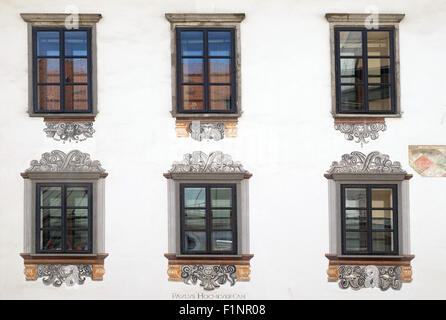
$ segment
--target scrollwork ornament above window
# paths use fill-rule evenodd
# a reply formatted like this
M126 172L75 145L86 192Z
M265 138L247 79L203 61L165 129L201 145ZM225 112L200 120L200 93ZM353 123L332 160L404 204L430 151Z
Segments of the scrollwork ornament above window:
M44 153L39 161L35 160L31 160L30 167L25 171L26 173L33 172L91 172L104 173L105 169L102 168L100 162L96 160L94 161L90 159L90 155L87 153L83 153L78 150L73 150L66 154L62 151L58 150L54 150L50 152Z
M231 156L219 151L212 152L208 155L201 151L195 151L191 154L189 153L184 155L183 161L179 162L174 162L169 173L248 173L248 171L244 169L240 162L233 161Z
M376 151L370 153L366 155L358 151L354 151L349 154L343 154L341 162L333 162L327 174L340 173L372 174L407 174L401 167L401 164L397 161L392 162L389 158L389 156Z

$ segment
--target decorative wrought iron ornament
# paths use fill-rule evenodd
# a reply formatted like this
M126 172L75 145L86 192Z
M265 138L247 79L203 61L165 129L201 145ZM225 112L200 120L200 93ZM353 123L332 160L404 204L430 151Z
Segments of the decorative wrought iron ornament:
M92 277L92 266L84 264L74 265L48 264L37 264L37 278L43 278L42 280L45 285L52 285L56 287L60 287L63 283L67 286L74 286L75 284L82 285L85 281L87 277Z
M181 277L184 283L188 284L192 284L196 285L199 280L201 285L205 290L213 290L228 282L229 282L232 287L236 281L236 269L235 265L183 265L181 272Z
M366 155L358 151L354 151L349 154L343 154L341 162L333 162L328 172L329 174L336 173L349 173L368 174L366 173L375 174L406 174L406 171L403 170L400 163L396 161L392 162L389 158L389 156L376 151L370 153Z
M400 290L402 286L402 270L400 266L378 266L370 265L366 266L350 265L339 266L339 288L346 289L350 287L354 290L358 290L362 288L372 288L377 287L384 291L390 288L396 290Z
M65 143L66 141L71 142L72 140L76 142L83 141L87 139L92 137L95 131L93 128L93 122L73 122L69 121L65 122L61 121L45 121L46 127L42 130L48 135L46 136L52 138L57 141L62 141Z
M233 161L230 155L225 154L220 151L212 152L208 155L205 153L200 151L196 151L191 154L184 154L184 160L180 162L174 162L171 169L168 173L248 173L248 171L244 169L241 163Z

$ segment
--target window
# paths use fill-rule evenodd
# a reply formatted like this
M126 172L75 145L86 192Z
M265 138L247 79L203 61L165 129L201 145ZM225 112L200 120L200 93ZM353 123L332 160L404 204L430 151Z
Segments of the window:
M225 185L221 184L219 185L181 184L181 191L182 247L182 253L197 254L214 254L237 253L236 240L236 203L235 184Z
M337 108L338 113L395 113L395 96L394 39L394 29L390 28L381 28L377 30L369 30L365 28L345 28L335 28L336 62Z
M36 251L43 253L52 253L56 252L71 253L90 253L92 248L92 184L37 184L37 206L36 210L37 216L37 246Z
M90 113L92 109L91 88L91 28L81 28L73 30L67 30L63 28L43 28L35 27L33 30L33 69L34 113Z
M375 254L379 255L392 254L397 254L398 250L397 224L397 211L398 205L397 196L397 185L349 185L341 184L342 225L343 229L342 234L343 254Z
M227 112L232 113L236 112L235 97L235 79L234 44L234 29L214 28L177 28L177 65L180 66L177 70L178 74L177 79L178 112L191 113L212 113L214 112L223 113Z

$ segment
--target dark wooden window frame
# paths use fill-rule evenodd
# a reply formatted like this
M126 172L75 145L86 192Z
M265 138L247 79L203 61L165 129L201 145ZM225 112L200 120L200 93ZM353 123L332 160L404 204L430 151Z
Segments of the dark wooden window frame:
M92 212L93 204L92 183L37 183L36 186L36 253L66 254L92 253L93 247L93 210ZM66 250L67 225L66 227L67 209L71 209L66 204L66 189L72 187L84 187L88 189L88 207L85 208L88 209L88 250ZM47 206L41 206L41 187L61 187L61 206L56 207L61 209L61 227L48 227L44 229L52 229L61 231L62 250L45 250L40 247L40 231L43 229L40 224L41 210L43 208L52 208ZM85 230L85 228L70 228L70 230Z
M206 27L202 28L190 27L183 27L181 28L176 28L176 51L177 55L176 60L176 69L177 113L183 113L198 114L209 113L213 114L217 113L229 113L227 114L237 113L237 107L236 103L237 99L236 94L236 76L237 72L236 67L236 53L235 28L227 27L228 28ZM210 95L209 90L210 87L208 71L209 67L209 59L227 59L231 59L230 85L231 87L231 106L229 110L210 110ZM230 56L210 56L208 50L208 32L223 31L231 33L231 49ZM181 46L181 31L199 31L203 32L203 56L187 56L183 57ZM182 85L203 85L204 91L204 110L186 110L183 108L182 97ZM183 83L181 74L183 58L198 59L203 59L203 83ZM212 83L212 85L229 85L226 83Z
M236 255L238 250L237 231L237 199L236 195L237 189L236 184L219 184L188 183L186 184L180 183L180 213L181 235L181 239L180 243L181 247L181 253L186 254L201 255L205 254L222 255ZM205 230L186 230L189 231L197 231L206 233L206 251L186 251L184 242L185 240L184 215L185 211L184 198L184 188L205 188L206 195L206 206L199 208L187 208L190 209L205 210L206 224ZM233 250L229 251L216 251L211 249L211 234L213 230L211 224L211 209L229 209L227 208L211 207L210 192L211 188L232 188L232 208L231 206L232 213L231 222L232 230L220 229L214 231L232 231Z
M392 27L381 27L378 29L368 29L364 27L334 27L335 41L335 62L336 84L336 112L339 114L397 114L396 108L395 67L395 29ZM364 110L341 110L341 73L340 62L341 58L361 58L363 61L363 80L362 84L364 91L363 102ZM391 102L391 110L369 110L368 105L368 59L372 59L375 58L390 59L389 84L381 83L376 83L376 85L384 85L389 86ZM362 31L362 56L340 56L339 31ZM389 46L390 56L368 56L367 39L367 32L373 32L376 31L389 31ZM357 84L356 79L355 80L355 84Z
M394 184L341 184L341 216L342 250L342 254L347 255L398 255L399 250L398 225L398 185ZM366 189L366 208L347 208L350 210L366 210L367 214L367 252L349 251L346 250L346 239L345 241L346 232L360 232L357 230L346 230L346 222L345 191L346 188ZM374 189L392 189L392 204L393 208L375 208L381 210L393 210L393 224L392 229L372 229L372 205L371 190ZM373 251L372 244L372 231L378 231L393 232L393 240L394 246L393 251L385 252L377 251Z
M39 114L56 113L54 114L72 113L76 114L77 113L83 114L92 112L92 64L91 41L92 27L80 27L76 29L68 29L61 27L32 27L32 45L33 67L33 107L34 113ZM88 84L71 82L69 85L87 85L88 91L88 106L87 110L65 110L65 88L67 83L65 80L65 70L64 65L65 59L71 59L73 58L87 58L87 78ZM59 59L60 78L59 83L38 84L41 85L56 85L60 87L60 110L39 110L38 107L37 61L37 60L40 58L55 59ZM87 56L65 56L65 32L75 32L78 31L87 31ZM42 32L40 31L59 32L59 56L37 56L37 32Z

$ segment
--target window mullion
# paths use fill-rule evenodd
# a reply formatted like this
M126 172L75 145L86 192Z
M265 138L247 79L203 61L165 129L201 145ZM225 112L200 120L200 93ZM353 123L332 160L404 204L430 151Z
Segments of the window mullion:
M373 228L372 223L372 201L371 197L372 193L371 191L372 187L369 185L366 190L368 191L366 192L367 198L367 204L366 202L367 208L367 250L369 254L373 254L372 237L372 232Z
M211 232L212 234L211 227L211 215L210 196L210 186L206 186L205 191L206 189L206 251L211 254Z
M203 87L204 95L204 106L205 112L209 112L210 105L209 98L209 93L208 72L209 59L208 54L208 30L203 30L203 51L204 49L203 56L203 68L204 72L203 79L204 89Z
M362 47L363 59L363 78L364 76L363 83L363 97L363 101L365 112L369 112L368 97L368 61L367 56L368 58L367 35L367 31L363 30L362 43L363 49Z
M60 78L61 76L60 83L60 110L61 112L65 112L65 45L64 38L65 34L64 33L64 29L60 29L60 47L59 45L60 52Z

